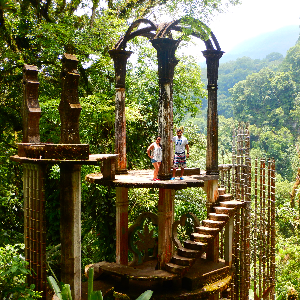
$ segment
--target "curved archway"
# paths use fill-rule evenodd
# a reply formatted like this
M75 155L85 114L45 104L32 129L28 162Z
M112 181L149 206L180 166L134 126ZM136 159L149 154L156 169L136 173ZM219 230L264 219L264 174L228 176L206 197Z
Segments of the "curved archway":
M159 130L158 134L162 137L164 151L163 152L163 162L159 175L161 179L171 179L172 148L173 122L173 100L172 96L173 92L173 79L175 67L179 61L175 58L175 52L179 44L182 40L184 36L193 36L199 38L205 43L206 49L202 53L206 59L208 84L207 136L206 174L211 175L218 175L218 124L217 101L217 87L219 60L224 53L221 49L216 37L204 23L195 19L186 17L178 20L164 23L158 25L147 19L138 19L131 24L126 32L109 52L114 61L115 73L116 99L115 144L115 152L119 154L117 168L117 173L127 173L126 146L125 94L125 87L126 67L127 61L132 52L126 50L127 43L135 37L140 36L147 37L157 51L158 61L159 85L160 94L159 99ZM182 36L175 41L172 36L172 31L182 32Z

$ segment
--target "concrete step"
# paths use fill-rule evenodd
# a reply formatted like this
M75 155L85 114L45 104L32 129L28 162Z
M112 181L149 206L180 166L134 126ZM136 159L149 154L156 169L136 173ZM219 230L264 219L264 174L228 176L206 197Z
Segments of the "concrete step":
M172 263L171 264L170 262L165 264L165 271L175 274L179 274L182 275L188 271L189 267L187 266L182 266Z
M244 202L239 201L235 200L232 200L228 201L221 202L218 204L222 207L236 208L241 207L244 205Z
M231 215L235 212L235 208L224 207L222 206L216 206L218 207L214 207L215 212L218 214L224 214Z
M225 221L225 222L229 219L229 215L228 214L220 213L209 213L209 218L210 220L219 221Z
M191 266L193 264L194 260L194 258L189 258L178 255L173 255L173 257L171 259L171 263L182 266Z
M224 263L213 263L204 259L201 259L196 261L194 265L190 268L189 272L185 274L182 280L182 287L193 291L202 287L208 284L216 282L220 280L224 279L230 275L230 271L229 267L224 265ZM215 268L212 269L211 270L210 266Z
M197 242L190 240L186 240L188 241L184 241L184 247L191 250L205 251L207 244L208 243Z
M224 195L219 195L219 196L218 200L221 201L230 201L232 198L232 194L222 194Z
M192 240L196 241L197 242L207 243L210 240L215 236L211 235L205 234L196 233L192 233L191 236Z
M219 197L220 195L224 195L226 193L226 189L224 188L218 188Z
M184 257L191 258L196 258L202 254L204 252L202 251L195 250L184 248L178 248L177 250L177 254Z
M203 225L204 226L212 228L217 228L221 229L225 224L227 222L223 221L217 221L211 220L207 219L209 220L204 220L202 221Z
M210 235L214 236L218 234L220 230L219 228L214 228L203 226L198 226L200 227L196 227L196 233L208 235Z

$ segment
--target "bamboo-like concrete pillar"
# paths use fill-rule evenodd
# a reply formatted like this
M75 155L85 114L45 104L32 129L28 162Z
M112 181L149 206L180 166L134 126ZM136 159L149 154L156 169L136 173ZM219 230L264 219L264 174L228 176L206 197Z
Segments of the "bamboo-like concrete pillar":
M46 299L47 282L46 277L46 231L45 208L45 196L44 183L46 171L45 165L25 163L23 170L23 180L24 202L24 232L25 254L25 258L29 265L29 268L34 271L27 278L28 284L35 284L36 290L42 292L42 298Z
M60 166L60 174L61 190L60 195L61 217L61 257L62 269L61 280L65 283L70 284L73 300L81 300L81 166L74 164L66 164L62 163ZM79 102L78 92L79 74L77 70L78 59L73 55L65 54L62 60L62 70L61 74L62 84L62 90L61 101L59 106L59 110L61 119L61 139L60 143L65 144L80 144L79 133L79 118L81 110L81 106Z
M125 89L126 67L127 61L132 53L131 51L119 50L110 50L109 53L114 60L115 76L115 87L116 91L115 98L115 153L119 154L117 166L116 171L117 174L126 174L127 172L126 144L126 128L125 105Z
M202 52L206 59L207 69L207 75L208 83L207 87L208 93L208 98L207 121L207 141L206 164L206 173L209 175L219 174L218 167L218 123L217 100L217 85L218 75L219 59L223 56L223 51L215 50L206 50Z
M158 268L161 269L164 267L167 262L169 262L173 254L174 249L172 239L172 225L174 221L174 208L175 190L168 189L164 189L160 188L159 190L158 213L158 232L159 230L158 237Z
M38 90L39 86L38 77L38 70L36 66L30 65L24 65L23 70L23 103L22 107L23 127L23 143L39 143L40 141L39 126L39 122L41 114L41 110L39 106L38 99Z
M158 63L159 85L159 121L158 119L159 129L158 133L162 139L161 141L163 150L162 155L162 162L159 173L159 178L164 180L171 178L171 170L173 155L173 143L171 142L173 137L173 80L175 67L179 61L175 57L175 53L180 41L164 38L159 39L155 39L151 41L153 46L157 51Z
M116 190L116 262L123 265L128 265L128 188L121 187L117 187Z

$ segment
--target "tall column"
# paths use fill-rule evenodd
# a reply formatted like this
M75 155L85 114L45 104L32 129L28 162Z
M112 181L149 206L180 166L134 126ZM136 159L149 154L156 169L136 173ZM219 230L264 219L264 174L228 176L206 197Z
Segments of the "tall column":
M23 70L23 105L22 109L23 119L23 143L39 143L40 141L39 127L39 123L41 112L38 101L38 89L39 85L38 78L38 70L36 66L30 65L24 65Z
M60 194L61 204L60 208L61 214L61 221L60 225L61 233L60 235L61 239L61 261L62 265L61 272L61 279L63 283L70 284L71 288L72 298L75 300L81 300L81 165L73 165L61 164L60 169Z
M127 61L130 56L132 52L123 50L110 50L109 53L114 60L115 76L115 87L116 91L115 100L115 153L120 155L118 157L118 162L116 170L117 175L127 173L126 143L126 128L125 105L125 89L126 67Z
M219 60L222 56L224 52L217 50L206 50L202 52L206 59L208 84L207 86L208 94L207 124L207 142L206 165L206 173L210 175L216 174L220 173L218 171L218 122L217 99L217 86L218 74Z
M61 185L60 196L61 218L61 245L62 269L61 280L65 283L70 284L73 300L81 300L81 165L66 164L62 163L60 170L60 179ZM80 144L79 131L79 120L81 109L78 96L78 90L79 74L77 70L78 59L73 55L65 54L62 61L62 70L61 74L62 82L62 90L61 101L59 106L59 110L61 118L61 144Z
M159 237L158 242L158 268L162 269L167 262L169 262L173 254L172 229L172 225L174 221L174 208L175 190L168 189L164 189L160 188L159 190L158 213L158 232L159 230L158 237Z
M159 118L158 122L159 130L158 134L162 137L162 142L161 140L163 151L162 162L159 173L159 179L171 179L171 170L173 155L173 143L171 142L173 135L173 85L174 69L178 62L178 61L175 57L175 53L180 41L164 38L160 39L155 39L151 41L153 46L157 51L159 80Z
M123 265L128 265L128 188L121 187L117 187L116 190L116 262Z

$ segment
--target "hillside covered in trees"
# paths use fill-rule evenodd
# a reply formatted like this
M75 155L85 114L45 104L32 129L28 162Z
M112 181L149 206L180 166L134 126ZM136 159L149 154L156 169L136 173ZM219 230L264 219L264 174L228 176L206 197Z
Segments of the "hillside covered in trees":
M19 254L23 254L23 214L22 167L10 161L9 157L17 153L17 143L22 141L22 70L24 64L36 65L40 72L39 100L42 112L40 124L42 141L59 143L60 120L57 108L60 100L60 84L61 58L64 52L75 54L79 61L80 82L79 87L80 102L82 106L80 134L81 142L90 144L91 153L114 153L114 74L113 63L108 52L127 28L129 20L154 15L158 19L167 14L175 19L188 14L205 22L212 11L221 9L225 1L115 1L12 1L0 1L0 93L1 97L0 116L1 131L0 136L0 266L10 266L0 278L0 299L11 295L12 299L20 299L20 293L26 294L28 300L38 298L24 282L25 266ZM277 181L276 201L277 209L277 261L278 271L276 291L279 299L285 299L289 291L294 290L300 294L299 227L299 198L297 185L293 188L299 166L299 154L300 46L299 41L284 57L277 53L271 53L261 60L244 57L219 65L219 136L220 162L230 163L232 126L240 121L250 123L252 157L274 157L276 161ZM130 46L138 58L129 62L127 76L127 149L129 169L151 168L151 164L146 154L146 149L157 133L158 97L156 54L145 39L137 39ZM185 135L189 138L191 158L188 163L192 167L205 165L205 72L193 57L182 56L176 70L174 81L174 126L186 126ZM93 167L84 167L82 174L83 183L82 194L82 266L101 260L114 261L115 234L110 230L115 226L114 189L91 186L84 182L84 175L96 171ZM49 265L59 276L59 167L52 167L47 185L47 248ZM176 212L193 211L201 218L205 213L205 203L200 191L181 191L176 199ZM157 197L156 193L148 194L143 191L132 191L130 197L132 222L141 211L156 211ZM233 5L239 1L227 1Z

